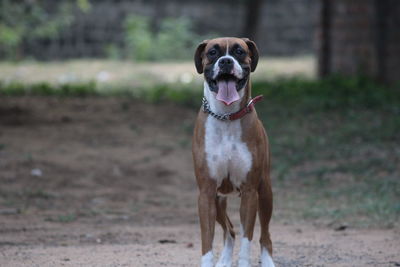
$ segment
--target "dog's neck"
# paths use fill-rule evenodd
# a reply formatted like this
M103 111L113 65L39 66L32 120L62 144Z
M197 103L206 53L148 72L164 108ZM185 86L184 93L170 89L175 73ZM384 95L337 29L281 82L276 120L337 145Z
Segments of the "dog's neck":
M204 96L208 102L211 110L215 113L220 114L234 113L245 107L250 99L251 98L250 85L249 86L250 81L238 92L241 99L237 101L228 106L216 99L215 95L213 95L213 92L209 89L209 85L205 80L204 82Z

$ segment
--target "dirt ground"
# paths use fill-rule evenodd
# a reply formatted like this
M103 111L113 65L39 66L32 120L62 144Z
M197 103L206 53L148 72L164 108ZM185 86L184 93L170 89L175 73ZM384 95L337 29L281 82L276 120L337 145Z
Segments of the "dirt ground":
M197 266L200 258L200 245L196 203L197 191L192 169L190 141L195 112L172 104L150 105L134 100L106 98L26 98L0 98L0 266ZM400 229L356 229L343 227L338 229L316 226L312 223L291 221L285 224L273 217L271 232L274 245L274 258L277 266L400 266ZM229 210L237 230L238 226L238 199L232 199ZM252 248L254 266L258 266L258 226ZM218 256L222 244L221 231L217 228L214 253ZM274 195L292 193L274 189Z

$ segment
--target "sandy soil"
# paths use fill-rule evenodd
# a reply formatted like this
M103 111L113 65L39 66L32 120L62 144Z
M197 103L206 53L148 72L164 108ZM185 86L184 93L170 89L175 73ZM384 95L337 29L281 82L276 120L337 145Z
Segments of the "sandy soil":
M197 193L192 167L190 151L190 138L195 112L172 105L151 106L133 100L94 98L1 98L0 103L0 266L197 266L200 258L199 232L196 203ZM336 229L293 221L284 225L274 217L271 229L274 246L274 256L277 266L400 266L400 229ZM234 223L238 227L237 199L233 199L230 209ZM221 249L221 233L218 227L214 250L217 255ZM258 244L253 242L253 265L258 266ZM286 194L291 192L285 192L275 189L275 194ZM254 235L258 238L258 226Z

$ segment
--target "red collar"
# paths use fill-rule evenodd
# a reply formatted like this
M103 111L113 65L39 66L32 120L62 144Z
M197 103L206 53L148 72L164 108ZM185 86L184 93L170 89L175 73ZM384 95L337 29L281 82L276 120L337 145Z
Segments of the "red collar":
M263 99L263 95L258 95L250 100L246 106L238 111L237 112L224 114L223 115L217 114L212 111L211 110L208 102L204 97L203 100L203 104L202 102L203 110L203 111L220 120L227 121L231 121L235 120L240 119L247 114L251 112L254 108L255 104Z

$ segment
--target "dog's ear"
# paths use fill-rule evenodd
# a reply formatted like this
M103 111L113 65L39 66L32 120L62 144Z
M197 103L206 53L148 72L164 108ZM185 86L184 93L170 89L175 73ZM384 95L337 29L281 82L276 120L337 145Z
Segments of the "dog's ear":
M199 74L202 74L203 72L203 61L202 63L203 58L204 50L208 42L208 40L203 40L198 46L194 55L194 60L196 69Z
M242 38L246 43L249 49L250 53L251 65L250 63L251 68L251 72L254 72L256 68L258 63L259 55L258 49L255 43L256 42L254 42L247 38Z

